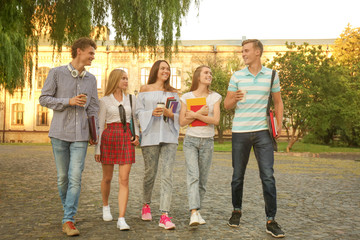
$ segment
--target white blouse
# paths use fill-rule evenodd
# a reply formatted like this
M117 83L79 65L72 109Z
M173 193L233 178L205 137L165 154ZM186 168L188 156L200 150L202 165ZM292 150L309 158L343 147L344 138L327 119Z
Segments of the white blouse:
M132 94L132 106L133 112L131 109L129 97L131 95L125 95L123 92L123 100L119 101L115 98L113 94L111 94L100 99L100 109L98 117L99 117L99 138L98 143L96 146L95 154L100 154L100 150L101 138L103 132L106 124L113 123L121 123L121 120L119 112L119 105L123 105L126 113L126 122L130 124L131 116L132 114L135 122L134 126L136 135L139 136L139 127L137 119L135 118L136 100Z

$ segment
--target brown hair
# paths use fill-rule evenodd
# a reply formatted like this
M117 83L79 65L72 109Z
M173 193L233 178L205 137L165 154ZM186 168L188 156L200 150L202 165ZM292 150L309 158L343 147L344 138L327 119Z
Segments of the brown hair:
M77 39L73 44L71 48L71 52L73 60L77 55L77 49L79 48L84 51L85 49L86 48L90 46L94 48L95 50L97 47L95 41L90 38L86 37L82 37L82 38Z
M248 39L242 42L242 46L244 46L244 45L249 43L253 43L254 48L258 48L260 51L260 56L262 56L263 50L263 45L260 40L256 39Z
M190 91L194 91L198 88L200 79L200 75L202 71L203 67L204 68L212 69L208 66L206 65L202 65L198 67L197 67L195 71L194 72L192 79L192 83L190 89ZM208 90L210 90L209 87L208 85Z
M155 62L151 68L149 75L149 78L147 84L152 84L156 82L159 69L161 63L164 62L170 67L169 63L167 61L163 60L159 60ZM165 91L167 91L172 92L177 90L171 86L170 85L170 79L171 73L170 73L168 78L164 83L163 88L164 86Z
M105 92L105 96L107 96L115 92L119 82L122 78L124 74L126 74L127 73L123 70L121 69L116 69L112 70L109 76L108 84L107 84ZM124 93L127 94L126 90Z

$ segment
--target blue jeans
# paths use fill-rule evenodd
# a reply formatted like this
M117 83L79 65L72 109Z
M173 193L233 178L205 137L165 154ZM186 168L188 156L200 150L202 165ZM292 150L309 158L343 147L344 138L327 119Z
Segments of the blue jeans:
M81 188L81 178L84 167L86 153L87 151L88 143L87 141L75 142L69 142L61 140L55 138L51 138L51 140L57 171L57 181L59 193L63 207L64 212L64 216L62 222L63 223L70 221L74 222L74 216L77 211L78 204Z
M173 171L175 160L177 148L178 145L173 143L162 143L159 145L141 147L144 161L145 169L143 184L143 199L144 203L150 204L151 202L152 192L154 185L157 173L159 162L161 162L162 169L161 170L161 176L160 199L160 212L170 212L170 207L172 195L173 181Z
M251 147L253 147L256 159L258 164L262 185L265 204L265 211L267 219L271 219L275 218L277 209L276 192L275 179L273 175L274 171L273 167L274 161L274 150L268 130L245 133L232 133L232 155L233 173L231 185L232 189L232 202L234 209L242 209L243 187L245 173L249 158Z
M185 155L187 170L187 182L188 194L189 208L190 210L195 209L199 210L200 208L206 192L206 185L212 161L212 157L214 148L214 138L204 138L196 137L185 135L183 146L183 150Z

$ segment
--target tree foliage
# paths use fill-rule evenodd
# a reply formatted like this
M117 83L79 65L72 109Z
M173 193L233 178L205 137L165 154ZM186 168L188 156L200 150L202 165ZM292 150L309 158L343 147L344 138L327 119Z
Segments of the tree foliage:
M28 72L27 76L31 78L32 62L32 52L36 55L40 36L46 34L56 50L61 52L62 46L71 44L75 39L85 36L89 36L94 27L100 29L97 36L108 28L111 23L115 30L115 39L117 44L124 44L124 40L128 41L126 45L134 52L142 51L148 48L152 53L159 53L158 46L162 46L164 57L168 59L171 55L172 46L177 47L177 41L180 36L180 29L182 22L190 7L191 2L195 2L195 7L199 6L199 0L71 0L3 0L0 9L0 50L3 54L0 58L0 84L12 93L15 88L24 86L26 69ZM112 23L108 21L110 12L112 16Z
M347 78L346 84L347 88L346 96L343 98L345 107L342 110L342 115L343 119L339 133L341 141L351 146L360 146L360 109L358 105L360 101L360 27L352 28L350 24L348 25L336 40L334 46L334 56L338 65L343 67L343 72L342 76Z
M294 143L306 133L308 127L307 112L307 106L311 103L310 94L310 80L305 77L306 71L306 66L308 66L304 52L306 52L308 46L306 45L298 47L297 51L294 43L288 44L286 43L287 47L290 51L286 52L285 54L277 53L271 62L266 66L278 70L281 83L282 98L284 105L284 120L283 125L287 133L289 143L287 149L288 152Z
M228 84L231 77L234 72L240 69L244 66L237 55L232 56L232 57L224 59L215 58L210 56L205 59L198 60L199 65L205 65L209 66L212 72L213 80L212 79L211 90L212 90L218 93L222 96L222 100L220 106L220 118L219 125L216 127L217 131L219 144L224 142L224 131L231 129L232 125L232 121L234 116L234 109L228 110L224 108L224 101L227 94ZM189 77L186 81L188 88L190 88L192 79L192 73L188 73Z
M356 28L352 28L350 24L344 30L340 35L340 37L335 40L334 49L334 56L339 64L346 66L349 70L350 75L354 77L359 77L360 67L360 27Z
M302 45L297 46L293 43L290 44L286 44L289 50L284 54L278 53L268 65L268 67L278 69L281 83L284 106L284 121L283 123L288 135L288 142L287 151L290 151L294 143L300 138L305 137L308 141L320 143L331 144L339 137L348 145L360 145L359 137L356 136L359 132L360 113L353 100L359 100L359 93L350 86L352 86L348 69L338 64L334 58L328 56L321 46L309 46L306 42Z
M27 34L23 26L24 22L24 16L18 11L17 6L22 1L16 1L6 0L0 8L0 78L0 84L6 88L11 90L19 86L24 86L24 66L22 64L26 55L26 40Z

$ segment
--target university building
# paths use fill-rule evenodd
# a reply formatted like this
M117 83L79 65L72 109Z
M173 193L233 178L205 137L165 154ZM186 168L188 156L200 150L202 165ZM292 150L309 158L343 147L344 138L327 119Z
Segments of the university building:
M0 142L31 143L44 143L49 142L48 133L53 114L51 109L47 109L39 104L39 98L41 90L50 69L57 66L68 64L71 60L71 53L68 48L64 47L61 55L53 52L53 48L46 40L42 40L39 45L38 62L38 69L33 71L32 84L27 83L23 91L19 90L15 90L12 96L4 89L0 89ZM113 41L97 41L98 47L96 51L95 58L91 66L85 69L95 75L97 80L98 92L100 99L104 94L109 73L114 69L120 68L124 70L128 73L129 81L129 93L137 95L141 85L146 84L151 66L157 60L162 58L154 58L150 52L141 52L138 54L134 54L125 47L115 46ZM185 80L189 77L188 73L194 71L201 61L211 58L226 60L228 58L238 57L241 58L241 46L242 40L205 40L189 41L181 41L178 49L178 53L173 53L171 61L171 85L176 88L182 93L185 89ZM330 52L335 39L275 39L271 40L261 40L264 46L263 60L270 59L278 52L283 52L287 51L285 42L294 42L298 45L303 44L305 41L311 45L323 45L323 49Z

